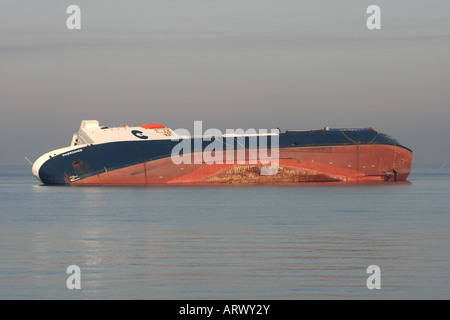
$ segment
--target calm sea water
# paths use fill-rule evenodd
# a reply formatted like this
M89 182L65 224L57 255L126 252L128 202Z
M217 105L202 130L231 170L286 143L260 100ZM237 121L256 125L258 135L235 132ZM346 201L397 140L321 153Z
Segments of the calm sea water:
M428 166L415 166L408 183L399 184L343 186L315 185L284 187L44 187L31 175L30 167L0 167L0 299L309 299L450 299L450 169ZM78 265L81 270L81 290L69 290L66 286L68 265ZM365 284L370 275L365 272L369 265L378 265L381 270L381 290L369 290Z

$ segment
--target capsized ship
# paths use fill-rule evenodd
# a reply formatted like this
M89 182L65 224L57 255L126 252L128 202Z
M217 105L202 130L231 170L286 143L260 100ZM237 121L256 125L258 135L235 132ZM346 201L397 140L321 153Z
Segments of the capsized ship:
M171 129L159 124L147 124L137 127L124 126L116 127L100 126L97 120L83 120L78 132L74 134L70 146L51 151L43 155L34 162L32 170L34 176L43 183L49 185L158 185L162 184L181 185L238 184L297 184L309 182L340 182L405 181L411 171L412 151L399 143L396 139L370 128L325 128L317 130L300 131L296 130L264 134L241 134L214 136L181 136ZM277 156L277 169L271 174L261 174L267 163L255 149L266 148L266 155ZM202 156L208 148L209 156L216 154L209 148L211 141L223 146L223 162L205 161ZM171 155L181 140L193 147L182 149L179 155L192 160L177 164ZM277 135L278 141L276 149L268 136Z

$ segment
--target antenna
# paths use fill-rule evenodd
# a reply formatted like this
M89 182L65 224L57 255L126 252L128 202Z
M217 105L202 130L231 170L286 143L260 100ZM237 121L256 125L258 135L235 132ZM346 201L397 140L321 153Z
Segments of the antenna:
M25 155L25 159L29 162L32 167L33 165L33 164Z

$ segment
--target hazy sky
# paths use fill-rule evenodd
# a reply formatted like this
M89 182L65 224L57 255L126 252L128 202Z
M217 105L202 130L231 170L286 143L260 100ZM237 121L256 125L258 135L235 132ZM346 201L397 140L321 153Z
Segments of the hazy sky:
M186 0L124 1L0 0L0 164L25 164L24 155L33 160L45 152L68 145L83 119L95 119L106 125L138 125L155 122L171 127L192 129L194 120L203 120L203 128L244 128L318 129L327 126L373 127L396 138L405 145L414 149L414 162L450 162L450 0L370 0L295 0ZM81 7L82 30L67 30L66 25L66 9L71 3ZM381 7L381 30L368 30L366 8L373 3Z

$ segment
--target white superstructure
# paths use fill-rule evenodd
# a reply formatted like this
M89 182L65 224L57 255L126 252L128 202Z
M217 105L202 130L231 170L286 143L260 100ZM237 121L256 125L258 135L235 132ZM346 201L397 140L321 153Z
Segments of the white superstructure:
M88 144L98 144L111 142L126 141L159 140L163 140L178 139L179 137L172 129L164 127L159 124L145 125L141 127L132 127L128 126L112 127L100 126L98 120L82 120L79 131L73 135L71 146L74 146Z

